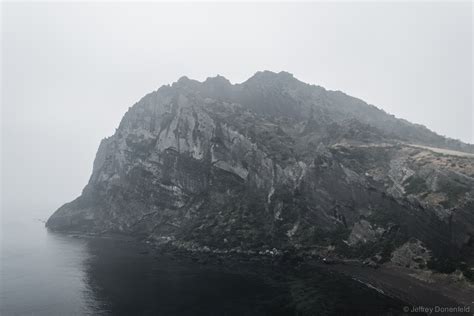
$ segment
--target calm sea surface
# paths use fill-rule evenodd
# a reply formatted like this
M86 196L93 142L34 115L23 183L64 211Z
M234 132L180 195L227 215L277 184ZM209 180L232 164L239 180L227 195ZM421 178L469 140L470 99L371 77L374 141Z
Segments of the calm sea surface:
M355 281L322 271L316 271L302 275L289 275L273 273L271 267L261 270L226 268L226 263L219 267L179 260L147 250L146 246L126 239L96 238L85 238L72 235L63 235L50 232L44 227L43 218L37 217L34 211L22 212L5 211L2 217L0 259L0 315L280 315L335 315L378 314L387 310L400 311L400 303L387 298Z

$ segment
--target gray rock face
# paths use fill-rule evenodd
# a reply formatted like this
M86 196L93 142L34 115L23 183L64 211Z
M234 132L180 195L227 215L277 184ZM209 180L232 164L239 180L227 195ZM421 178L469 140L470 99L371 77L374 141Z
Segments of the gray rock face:
M378 228L376 229L367 221L363 219L358 222L356 222L353 226L348 240L350 245L355 245L359 243L375 242L386 231L382 228Z
M341 93L302 83L287 73L260 72L242 84L233 85L223 77L209 78L202 83L183 77L171 86L165 86L147 95L127 111L115 134L101 142L94 164L92 175L81 196L58 209L47 222L48 228L59 231L118 232L141 236L159 241L173 241L217 249L241 249L256 250L327 246L335 246L336 251L347 256L369 256L381 253L390 253L413 237L421 241L436 255L465 256L472 247L474 230L474 159L470 156L443 155L413 144L474 152L473 146L439 136L425 128L396 118L364 102Z
M423 245L419 240L410 240L398 248L392 253L391 262L397 265L407 267L415 268L417 269L426 267L428 263L431 258L430 251L426 248Z

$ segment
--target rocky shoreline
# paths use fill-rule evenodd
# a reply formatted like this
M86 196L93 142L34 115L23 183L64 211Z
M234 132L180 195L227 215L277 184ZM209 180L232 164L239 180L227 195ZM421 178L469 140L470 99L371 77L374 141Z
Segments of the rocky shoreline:
M178 252L182 256L191 256L192 260L204 263L212 262L214 255L219 263L234 261L240 262L253 261L261 261L266 264L286 266L307 271L313 269L325 269L343 274L384 295L406 302L408 306L426 306L430 307L441 306L469 306L470 310L474 311L474 284L462 278L456 278L456 274L441 274L426 270L405 268L389 263L376 266L366 261L331 257L325 257L315 252L283 251L277 249L239 251L239 249L231 249L227 251L212 251L208 247L187 249L183 247L174 249L172 244L169 250L174 253Z
M469 311L473 311L474 284L462 279L456 279L455 275L437 274L428 270L424 270L400 267L393 264L370 265L360 260L326 257L314 251L295 251L272 249L258 250L243 250L239 248L225 249L216 249L187 242L181 242L169 239L156 240L142 239L120 234L91 234L73 233L68 235L77 238L110 238L129 243L137 243L137 250L141 255L166 256L175 260L183 261L202 266L208 266L233 272L252 273L257 275L270 273L275 280L284 279L291 275L305 275L309 276L322 271L333 274L338 277L346 277L363 284L363 286L393 300L399 304L400 310L392 310L393 313L402 315L427 314L420 310L416 312L410 312L418 307L435 308L461 307ZM468 313L447 313L439 312L440 315L471 315ZM401 308L410 307L408 314Z

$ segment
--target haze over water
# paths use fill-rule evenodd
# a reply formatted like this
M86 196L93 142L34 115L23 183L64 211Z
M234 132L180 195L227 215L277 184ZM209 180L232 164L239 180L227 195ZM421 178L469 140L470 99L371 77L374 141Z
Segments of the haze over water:
M272 289L260 279L209 269L174 261L166 257L159 258L149 255L145 245L127 239L97 238L88 238L50 232L44 227L42 212L17 210L3 213L1 261L0 315L59 315L108 314L138 315L155 314L166 315L228 313L257 313L262 303L258 300L272 297Z
M86 275L83 267L90 255L87 250L85 240L76 239L63 235L52 234L45 229L44 224L38 216L42 212L8 209L3 212L2 241L0 256L1 268L0 303L0 314L69 314L73 313L80 314L92 311L86 301L92 294L85 281Z
M396 307L397 303L354 281L315 271L310 277L285 276L283 280L273 272L271 265L263 269L264 273L248 273L244 271L222 268L188 261L184 262L171 257L154 253L144 244L125 238L90 238L49 232L44 226L43 209L18 209L3 210L2 241L0 252L0 315L193 315L240 315L293 314L296 309L308 309L316 312L331 311L335 308L355 310L367 308L380 311Z

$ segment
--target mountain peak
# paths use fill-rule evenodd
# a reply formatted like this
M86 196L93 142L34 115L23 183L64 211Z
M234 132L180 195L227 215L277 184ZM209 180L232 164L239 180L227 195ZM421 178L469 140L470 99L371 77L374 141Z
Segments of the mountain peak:
M226 78L224 76L218 75L214 77L208 77L203 83L203 85L217 89L226 89L232 87L232 83Z
M264 70L262 71L258 71L251 77L262 78L294 78L293 74L290 73L285 71L276 72L268 70Z
M186 75L182 76L178 79L177 83L186 83L192 80L190 79L186 76L184 76Z
M231 84L229 80L225 77L218 74L219 75L217 75L213 77L209 77L203 82L206 83L220 83Z
M265 71L259 71L257 72L244 83L246 83L257 82L255 81L262 82L284 82L297 81L291 73L285 71L275 72L267 70L263 70Z

